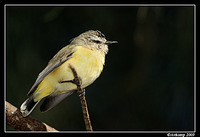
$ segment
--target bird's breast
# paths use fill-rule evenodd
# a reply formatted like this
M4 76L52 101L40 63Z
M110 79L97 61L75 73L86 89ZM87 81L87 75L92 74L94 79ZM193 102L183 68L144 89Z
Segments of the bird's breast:
M99 51L97 50L91 50L85 47L79 46L75 47L77 48L70 59L65 62L60 66L53 71L53 72L56 78L57 76L57 81L63 81L70 80L74 79L73 74L70 68L69 69L69 64L71 64L76 70L79 77L81 77L82 81L82 87L84 88L86 87L95 81L99 76L103 69L103 67L105 60L105 55ZM73 84L68 82L69 83L59 83L56 85L56 89L59 91L70 90L76 89L76 85Z

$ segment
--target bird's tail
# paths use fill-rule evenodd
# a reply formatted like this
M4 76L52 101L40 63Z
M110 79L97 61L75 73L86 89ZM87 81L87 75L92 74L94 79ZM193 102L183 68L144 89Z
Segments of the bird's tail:
M34 96L31 96L21 105L20 110L21 112L23 117L24 117L28 116L39 102L40 100L36 102L34 102L33 97Z

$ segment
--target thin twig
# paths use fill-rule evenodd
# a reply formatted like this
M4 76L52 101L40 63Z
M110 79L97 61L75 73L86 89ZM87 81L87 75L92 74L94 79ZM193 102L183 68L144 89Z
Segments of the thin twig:
M6 101L5 100L6 117L6 121L8 125L12 127L18 131L39 131L56 132L60 132L55 129L42 122L39 121L29 116L24 118L21 114L21 112L14 106Z
M84 90L81 85L81 80L76 71L74 67L70 64L69 65L69 66L72 71L74 76L74 80L77 86L77 92L80 98L81 104L82 106L83 116L87 132L88 131L93 131L90 119L88 110L86 101L85 97Z

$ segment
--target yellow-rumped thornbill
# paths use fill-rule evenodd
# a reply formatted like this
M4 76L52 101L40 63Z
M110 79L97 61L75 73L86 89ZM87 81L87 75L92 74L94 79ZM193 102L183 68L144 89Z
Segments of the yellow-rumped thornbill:
M24 117L28 116L39 102L44 98L44 100L40 108L42 112L46 111L52 108L61 101L68 96L75 92L77 88L73 81L74 77L72 71L69 66L69 64L73 66L77 72L78 75L81 79L83 89L88 86L94 82L99 76L103 69L105 61L105 56L108 52L108 45L110 44L117 43L117 41L107 41L103 33L97 30L90 30L81 34L73 39L70 44L61 49L49 62L45 69L40 73L34 84L30 90L27 95L28 99L21 105L20 110Z

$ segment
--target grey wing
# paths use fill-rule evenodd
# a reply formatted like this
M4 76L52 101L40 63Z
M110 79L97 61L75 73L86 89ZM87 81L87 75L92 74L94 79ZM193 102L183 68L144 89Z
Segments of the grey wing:
M28 93L27 96L30 96L37 88L37 87L42 80L52 71L66 61L70 58L71 58L74 52L72 49L73 49L74 45L70 45L68 46L67 46L60 50L49 62L47 66L39 75L34 84Z

